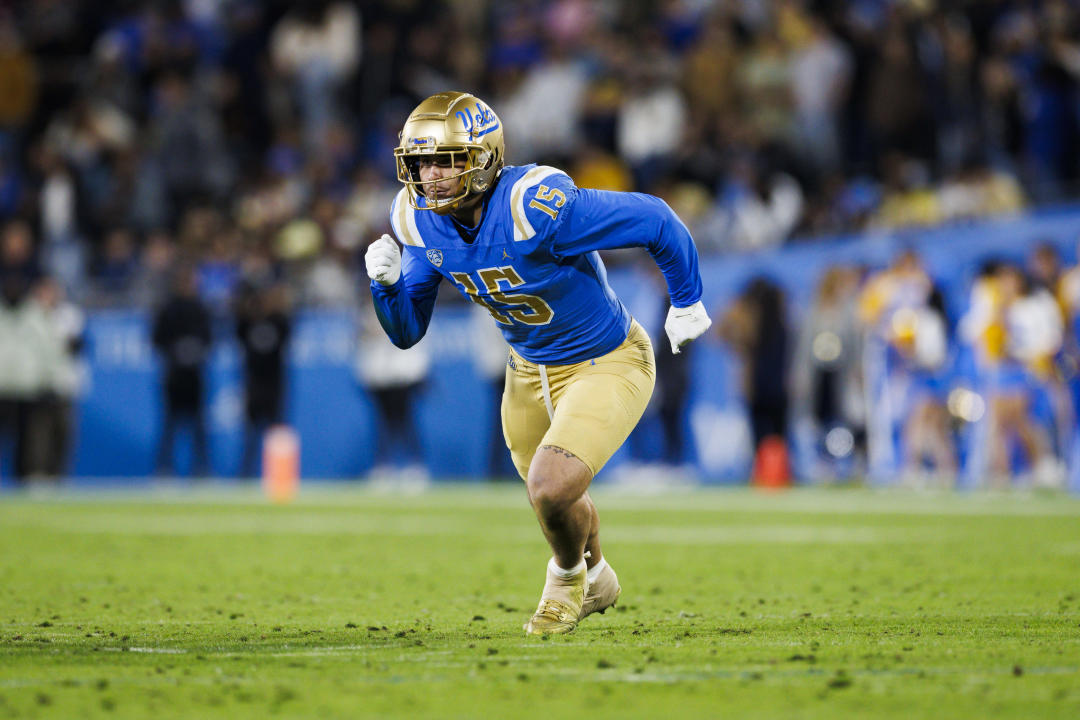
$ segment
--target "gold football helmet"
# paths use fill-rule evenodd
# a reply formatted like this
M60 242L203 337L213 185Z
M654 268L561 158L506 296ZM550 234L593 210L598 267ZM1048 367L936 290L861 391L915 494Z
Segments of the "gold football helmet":
M417 209L432 210L440 214L448 214L467 204L473 196L481 195L491 187L504 162L504 140L501 122L488 105L473 95L461 92L443 92L425 99L414 109L405 122L395 153L398 180L407 187L410 204ZM421 160L438 156L439 161L455 168L464 162L458 173L443 178L438 182L460 179L459 190L449 198L430 198L422 186L419 169ZM425 197L424 206L419 203L419 197Z

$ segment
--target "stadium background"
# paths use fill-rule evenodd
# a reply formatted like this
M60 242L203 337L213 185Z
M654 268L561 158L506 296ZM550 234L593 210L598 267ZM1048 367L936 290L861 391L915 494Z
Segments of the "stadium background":
M41 407L76 410L69 469L76 478L143 478L159 470L162 369L150 332L175 270L192 270L213 331L204 392L210 475L240 475L245 430L243 356L234 326L243 297L266 292L290 297L284 415L300 432L305 477L354 478L372 471L381 444L377 416L359 364L378 340L357 329L371 323L362 264L364 245L387 228L386 209L396 189L390 151L402 120L418 99L444 88L469 89L488 99L506 124L509 162L544 162L565 168L583 186L652 192L668 200L693 231L702 255L705 302L718 321L752 279L763 275L783 290L791 366L821 279L832 264L853 267L863 287L903 249L916 249L944 299L950 349L940 385L980 393L984 380L957 328L970 309L974 277L990 257L1026 267L1040 244L1060 252L1060 276L1075 262L1078 122L1076 12L1069 3L797 2L314 3L200 2L40 2L4 4L0 30L0 210L5 221L0 380L5 422L0 478L12 483L15 436L40 427L30 420ZM444 287L428 342L430 362L414 421L425 470L439 477L485 477L506 471L489 463L494 395L474 357L479 343L472 310ZM690 370L672 452L663 449L667 418L659 401L608 474L648 462L691 466L694 476L713 481L745 481L753 455L737 352L712 334L685 358ZM27 324L45 277L63 287L71 306L53 319L85 317L76 356L83 380L25 371L45 367ZM790 383L788 440L796 476L807 482L862 474L863 469L824 458L798 382ZM645 257L619 252L608 257L613 283L663 351L658 324L665 306ZM952 415L963 484L980 483L987 412L972 413L970 396ZM1071 463L1075 422L1048 431L1058 463ZM1031 382L1032 413L1047 427L1063 423L1038 397L1047 389ZM870 469L876 482L899 482L903 473L895 459ZM1068 332L1055 354L1065 383L1075 342ZM188 473L194 462L184 433L171 472ZM897 411L889 443L899 446L904 413ZM1072 322L1070 299L1063 297L1064 328ZM1019 456L1014 465L1021 476L1034 462ZM28 254L18 250L20 233L30 239Z

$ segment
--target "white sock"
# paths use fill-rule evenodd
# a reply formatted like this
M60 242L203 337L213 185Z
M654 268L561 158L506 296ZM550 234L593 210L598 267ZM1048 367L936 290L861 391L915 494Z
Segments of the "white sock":
M602 557L598 563L588 570L587 575L589 583L593 584L605 567L607 567L606 559Z
M572 569L565 569L558 566L553 557L549 561L548 568L551 572L562 578L567 579L572 577L580 573L582 569L586 568L586 564L584 558Z

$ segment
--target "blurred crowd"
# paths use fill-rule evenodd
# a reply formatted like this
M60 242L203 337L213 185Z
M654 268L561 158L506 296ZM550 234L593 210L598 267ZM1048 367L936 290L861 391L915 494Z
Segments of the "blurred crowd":
M581 186L653 192L666 198L694 230L704 253L753 249L820 234L936 223L1011 211L1076 195L1080 50L1077 8L1066 2L887 0L659 0L652 2L568 0L539 3L314 0L304 3L244 0L34 0L0 5L0 217L30 221L36 257L75 300L94 305L154 305L163 286L156 278L178 255L198 265L203 294L220 306L251 263L288 271L300 303L339 303L354 299L356 255L384 226L388 200L396 190L390 151L403 118L419 99L444 88L470 89L488 99L506 124L509 162L547 162L566 168Z
M510 163L544 162L565 168L582 187L647 191L664 197L692 228L703 255L742 252L822 235L962 221L1074 198L1079 188L1080 14L1065 1L804 0L564 0L499 3L492 0L308 0L9 0L0 3L0 209L5 247L0 261L6 311L32 302L77 316L82 308L143 308L158 314L182 286L215 321L286 313L294 306L358 307L365 300L360 258L367 243L388 228L387 209L396 189L391 151L406 113L423 97L448 88L470 90L487 99L505 123ZM69 318L57 332L67 348L78 346L77 323Z
M1080 266L1065 267L1055 244L1037 243L1023 263L1012 258L985 258L965 298L950 307L942 288L913 249L900 252L888 267L876 270L837 263L822 273L811 305L801 312L787 306L785 290L764 277L754 278L719 316L718 333L743 362L743 387L754 446L760 457L763 447L801 448L804 477L819 480L865 477L921 487L990 486L1064 487L1077 444L1076 410L1080 396Z

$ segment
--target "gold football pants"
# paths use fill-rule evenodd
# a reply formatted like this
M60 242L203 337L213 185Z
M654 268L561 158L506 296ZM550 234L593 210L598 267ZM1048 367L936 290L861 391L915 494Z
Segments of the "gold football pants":
M540 365L527 361L511 349L506 375L501 411L504 436L516 468L523 479L527 479L529 466L537 449L545 445L556 446L571 453L583 461L595 475L623 443L642 416L653 390L655 379L655 364L651 342L646 332L633 320L626 340L614 350L601 357L569 365Z

